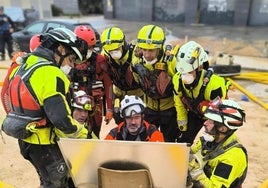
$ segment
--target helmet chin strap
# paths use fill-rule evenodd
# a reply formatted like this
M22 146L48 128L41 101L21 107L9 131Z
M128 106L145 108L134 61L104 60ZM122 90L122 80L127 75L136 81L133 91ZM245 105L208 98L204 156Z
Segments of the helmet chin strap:
M225 139L224 140L228 138L235 130L232 130L228 129L228 130L224 132L219 130L220 126L225 126L217 122L214 122L214 126L212 130L213 131L211 132L216 134L210 136L214 136L215 139L213 140L217 140L219 138L220 134L221 134L225 135Z
M60 59L58 63L58 67L62 67L61 66L65 58L72 54L73 53L69 52L64 55L61 54L57 48L55 52L60 58Z

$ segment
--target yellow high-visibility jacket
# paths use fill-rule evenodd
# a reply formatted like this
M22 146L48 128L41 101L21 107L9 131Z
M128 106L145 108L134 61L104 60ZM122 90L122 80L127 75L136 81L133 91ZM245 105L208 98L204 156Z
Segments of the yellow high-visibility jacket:
M182 97L187 97L191 99L191 100L195 100L198 96L202 87L206 71L207 70L202 70L200 78L196 87L188 89L185 86L180 80L180 73L178 72L174 75L172 80L173 82L175 95L174 96L175 105L177 112L177 120L180 121L187 121L187 114L189 109L186 108L182 101ZM200 102L204 101L208 101L208 102L216 98L216 97L225 98L227 97L227 93L230 85L230 82L226 81L224 78L214 74L210 77L210 79L205 89L202 98L204 99Z
M52 64L47 64L38 67L31 75L28 80L28 81L35 96L34 97L37 101L43 111L43 115L47 120L47 126L42 127L35 130L32 135L23 141L33 144L46 145L55 144L56 139L58 133L61 137L82 138L87 138L87 129L81 126L81 124L72 118L70 108L66 98L69 94L69 87L70 83L66 75L56 66ZM30 68L34 65L41 62L49 62L48 60L34 55L30 55L24 65L26 70ZM20 66L14 69L9 78L12 79L16 71Z
M248 164L248 162L246 150L239 142L236 135L232 134L230 137L213 150L207 150L204 146L205 142L200 139L191 147L191 152L195 153L201 150L201 154L206 158L213 152L218 151L222 149L225 151L219 152L217 156L214 152L216 157L209 159L204 167L204 173L197 177L197 181L205 188L223 187L239 187L243 182L246 176Z

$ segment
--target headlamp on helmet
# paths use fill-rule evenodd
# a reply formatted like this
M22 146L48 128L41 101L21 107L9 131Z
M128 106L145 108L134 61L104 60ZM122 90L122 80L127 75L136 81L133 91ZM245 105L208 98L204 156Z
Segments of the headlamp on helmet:
M190 41L181 46L177 55L177 57L176 70L182 74L188 73L193 71L197 69L199 66L203 65L203 63L208 61L208 55L206 51L201 47L201 45L193 41Z
M75 91L73 101L72 103L72 107L81 109L89 111L92 111L92 101L89 95L87 95L84 91L80 90L76 92Z

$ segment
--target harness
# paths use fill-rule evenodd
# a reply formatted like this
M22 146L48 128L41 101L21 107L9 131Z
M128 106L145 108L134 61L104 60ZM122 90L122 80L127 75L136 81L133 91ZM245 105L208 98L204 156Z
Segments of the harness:
M72 88L75 90L79 89L79 88L85 91L89 94L91 94L92 89L92 85L96 80L96 65L97 55L96 53L92 53L92 54L89 60L90 60L88 63L88 61L78 65L73 69L71 71L70 76L71 74Z
M147 67L150 65L146 65L144 60L140 57L140 63L136 65L135 66L135 70L137 73L139 77L139 81L142 89L146 95L153 99L160 99L167 98L173 96L173 86L171 78L168 74L168 61L171 61L173 57L165 52L163 53L162 51L163 57L160 61L160 59L158 56L158 62L151 66L153 66L153 68Z
M128 53L128 57L126 61L123 65L119 65L115 60L110 57L110 62L109 60L108 64L111 70L110 75L114 85L121 89L125 91L130 90L137 89L139 88L139 84L134 81L130 83L128 82L126 78L130 75L127 74L132 74L130 70L131 63L132 59L132 56L135 46L134 44L130 44L129 47Z
M202 117L202 115L198 107L200 103L204 100L204 93L207 86L209 82L211 77L213 74L213 69L208 69L205 74L203 81L203 83L199 91L198 95L195 99L193 98L187 97L187 95L185 91L182 86L182 81L183 80L179 79L179 87L178 91L181 91L183 95L182 94L181 100L188 112L189 111L194 112L197 116Z
M103 104L105 107L106 100L105 102L103 87L104 89L103 82L101 81L97 81L96 76L96 64L98 59L97 58L98 54L94 52L93 52L89 60L83 63L78 65L73 69L72 70L71 74L72 88L74 91L81 90L85 91L88 95L92 96L94 100L94 103L92 103L93 109L92 111L100 113L102 113L101 109ZM104 112L105 113L106 108L103 108ZM73 92L70 93L73 94Z

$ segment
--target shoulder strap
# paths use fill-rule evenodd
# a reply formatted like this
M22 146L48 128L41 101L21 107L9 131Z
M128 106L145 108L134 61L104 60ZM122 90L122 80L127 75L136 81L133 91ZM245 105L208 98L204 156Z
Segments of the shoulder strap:
M219 149L217 149L213 151L208 155L203 158L204 162L205 161L213 159L222 154L226 151L234 147L238 147L243 149L244 152L244 150L242 144L238 143L238 141L234 140L236 141L234 141L223 147Z
M198 105L202 101L204 97L204 93L207 85L209 83L210 79L213 74L213 70L214 69L210 68L205 72L204 80L203 78L203 83L201 87L198 95L196 99L193 100L195 101L188 101L189 100L188 97L184 97L184 100L187 104L188 107L190 105L192 110L196 110ZM178 91L181 91L183 94L183 96L186 96L185 90L183 88L181 79L179 79L179 86ZM187 101L185 101L186 99Z

